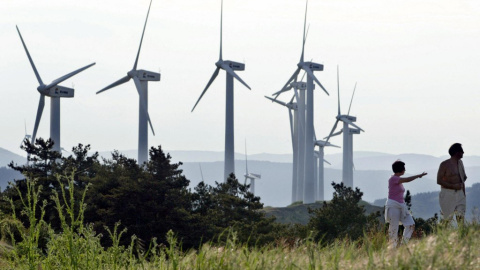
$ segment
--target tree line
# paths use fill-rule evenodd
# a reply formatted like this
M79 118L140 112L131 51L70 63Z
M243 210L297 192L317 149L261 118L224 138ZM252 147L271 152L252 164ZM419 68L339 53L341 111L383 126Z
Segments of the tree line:
M115 150L110 158L100 158L97 152L90 154L91 146L79 144L73 148L69 157L52 150L54 141L38 138L34 144L25 139L22 148L28 155L28 164L20 165L11 162L8 166L26 177L15 181L1 193L0 209L2 219L7 219L13 215L17 217L26 229L30 226L27 215L22 215L22 196L28 192L27 179L35 179L37 185L42 185L41 191L38 195L44 215L40 218L41 210L36 215L54 230L60 233L62 221L58 215L58 207L63 207L52 200L55 194L63 194L73 185L75 200L84 202L84 213L82 222L91 225L97 234L106 235L119 223L119 227L127 229L120 240L120 244L127 246L134 235L139 247L147 245L153 240L161 244L167 244L166 235L170 230L174 232L185 249L197 248L203 243L212 242L221 243L227 239L229 233L234 232L237 241L251 245L261 245L287 243L293 244L298 240L310 238L320 242L331 243L337 238L360 239L365 233L384 230L383 225L379 220L380 213L365 214L365 209L359 204L363 194L358 188L354 189L345 187L342 183L338 184L332 183L335 191L332 201L323 203L322 207L310 210L310 221L307 225L293 224L282 224L275 222L275 217L266 217L260 198L249 192L249 185L240 183L232 173L226 181L217 182L212 186L202 182L193 188L189 188L190 181L182 174L181 163L171 163L171 155L164 153L161 146L149 148L149 161L140 165L133 159L128 158ZM102 237L103 246L112 246L111 238Z

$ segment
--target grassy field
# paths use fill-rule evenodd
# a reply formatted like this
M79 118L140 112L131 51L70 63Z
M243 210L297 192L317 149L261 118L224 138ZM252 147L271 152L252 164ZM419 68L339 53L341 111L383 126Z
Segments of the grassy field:
M474 223L458 229L448 228L438 229L433 235L420 239L414 239L396 249L390 248L383 233L366 236L358 242L338 241L329 245L323 245L306 240L302 240L295 243L279 243L269 246L257 248L250 248L236 243L235 234L231 233L226 245L218 246L211 243L205 244L198 250L182 251L173 233L168 234L169 246L154 245L137 257L133 255L134 241L130 247L114 246L105 250L100 247L94 236L84 236L75 239L70 249L68 242L53 240L54 243L46 255L37 254L34 260L29 260L28 255L16 256L14 251L3 248L0 269L480 269L480 227ZM113 237L119 237L119 232L113 232ZM68 237L59 236L59 238L67 241Z
M27 195L21 198L23 205L22 213L28 220L29 228L25 228L15 215L0 220L1 233L4 241L0 243L0 269L28 269L32 270L45 269L126 269L480 269L480 225L475 222L457 228L438 226L433 233L426 237L415 238L397 248L390 248L384 231L367 234L355 242L338 239L330 244L314 242L310 238L293 241L280 239L269 245L258 247L253 247L238 243L235 231L226 231L226 241L219 245L214 242L205 243L197 250L182 250L181 245L172 230L166 236L167 244L158 245L155 240L143 245L133 236L128 246L120 246L120 240L125 231L120 229L120 224L106 231L113 245L105 249L101 244L101 236L94 231L92 226L84 224L83 219L85 192L79 202L74 199L73 177L68 184L70 188L66 190L60 181L62 194L54 193L53 199L60 218L62 231L56 232L38 216L43 217L44 211L37 197L42 188L35 185L35 181L26 181Z

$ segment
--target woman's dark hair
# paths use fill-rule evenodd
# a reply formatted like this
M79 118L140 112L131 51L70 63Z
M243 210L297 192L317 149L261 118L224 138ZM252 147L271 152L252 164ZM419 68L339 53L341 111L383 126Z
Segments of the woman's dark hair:
M451 157L452 156L454 155L458 152L463 152L463 149L460 143L456 143L452 144L448 151Z
M392 169L394 173L399 173L403 171L405 171L405 163L399 160L395 161L392 165Z

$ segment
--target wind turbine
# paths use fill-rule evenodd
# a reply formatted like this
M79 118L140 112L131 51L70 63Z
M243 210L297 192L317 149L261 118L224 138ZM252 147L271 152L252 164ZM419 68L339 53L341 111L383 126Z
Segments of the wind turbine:
M245 156L246 168L246 172L244 175L246 184L247 179L250 179L250 189L251 193L255 195L255 180L257 179L261 179L261 175L260 174L250 173L248 172L248 168L247 153L246 142L245 145Z
M42 80L30 54L17 25L16 28L32 68L39 84L36 90L40 93L40 97L32 138L32 143L35 143L36 136L45 104L45 96L50 97L50 137L54 142L53 150L59 152L61 151L60 129L60 98L70 98L74 97L74 89L58 85L60 83L88 68L96 64L94 63L90 64L67 74L57 79L46 85Z
M356 117L349 115L356 87L356 83L355 85L347 115L341 115L340 104L340 98L339 81L338 66L337 68L337 77L338 99L338 114L336 117L336 121L326 141L328 142L331 137L339 135L343 133L343 153L342 176L343 182L345 186L353 188L353 135L358 133L359 135L361 131L365 131L358 126L352 122L356 122ZM339 132L334 133L336 129L337 125L339 121L343 122L343 127ZM349 127L352 126L353 128Z
M199 102L219 73L220 69L226 70L226 107L225 130L224 174L224 182L230 174L235 172L234 155L234 87L233 83L235 78L247 88L251 89L235 72L235 70L242 71L245 69L245 64L240 63L228 60L223 60L222 51L222 36L223 14L223 0L222 0L221 5L220 41L220 48L219 59L215 64L216 68L212 76L191 111L193 111Z
M22 146L24 141L26 140L30 141L31 137L32 136L27 133L26 120L25 122L25 135L20 146L20 147Z
M316 196L316 201L324 201L324 163L330 164L324 157L324 148L328 146L340 148L339 146L334 145L329 142L320 140L316 140L314 145L319 147L319 151L315 151L317 155L318 161L316 161L316 165L318 166L317 175L317 187L315 190L317 195Z
M151 6L152 0L151 1L148 10L142 34L139 47L135 61L132 69L128 71L126 76L120 79L100 90L95 94L98 94L112 88L127 82L131 79L133 79L137 91L139 95L139 124L138 133L139 131L138 140L138 165L148 161L148 123L154 136L155 134L148 112L148 81L160 81L160 73L139 69L137 71L137 66L146 27Z
M294 95L288 104L279 100L266 96L264 97L268 99L287 108L288 109L290 124L290 128L292 144L293 155L292 168L292 203L298 201L297 195L298 175L298 142L299 126L299 122L298 107L296 102L293 101L295 97ZM291 114L293 110L293 115Z
M315 167L314 160L314 128L313 124L314 120L314 108L313 104L314 98L314 82L324 90L327 95L329 95L327 91L314 75L313 71L323 71L323 65L311 61L307 62L304 61L304 50L306 37L305 33L308 2L307 0L305 12L303 38L301 57L296 70L282 89L274 94L276 96L288 90L288 85L297 78L300 71L303 70L307 73L306 94L306 104L305 127L305 168L304 166L305 178L303 188L303 203L315 203L314 181L315 183L314 174ZM297 101L299 105L300 110L300 103Z

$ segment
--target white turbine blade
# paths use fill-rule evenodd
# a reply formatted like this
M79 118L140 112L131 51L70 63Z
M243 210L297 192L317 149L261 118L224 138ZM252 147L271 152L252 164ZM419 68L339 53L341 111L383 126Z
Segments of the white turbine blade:
M289 103L292 104L295 98L295 95L293 95L292 98Z
M343 133L343 129L341 129L341 130L331 135L331 137L337 136Z
M42 94L41 93L37 112L36 119L33 133L32 138L32 143L35 143L36 136L38 128L40 122L44 107L45 103L45 96Z
M327 95L329 95L329 93L328 92L318 80L315 76L313 72L311 70L307 65L303 65L303 70L304 70L308 73L308 77L309 75L317 84L318 85L324 90Z
M223 0L221 2L221 16L220 33L220 45L219 60L221 61L223 60L222 55L222 42L223 38L222 34L223 30Z
M297 76L301 69L299 68L296 69L296 70L286 83L281 90L273 94L273 95L277 95L277 96L283 92L287 91L291 89L291 86L289 89L289 85Z
M325 146L329 146L339 148L341 147L336 145L329 143L331 142L327 142L326 141Z
M264 97L272 101L273 102L280 104L284 106L288 106L287 105L286 103L270 97L266 96Z
M338 115L341 115L340 104L340 97L339 82L339 67L337 64L337 85L338 101Z
M218 67L217 67L213 74L199 98L192 109L191 112L193 112L193 111L205 93L209 87L215 79L217 76L219 72L220 68Z
M294 144L294 129L293 116L291 110L291 109L288 110L289 114L290 129L291 133L292 145Z
M136 70L138 62L140 52L142 44L145 31L149 14L151 6L152 0L150 2L150 3L147 14L146 19L145 21L143 30L139 47L136 58L133 68L133 70Z
M142 93L141 88L142 87L140 81L137 76L134 76L133 79L135 83L136 88L139 95L139 97L142 109L146 113L148 121L149 124L152 131L153 135L155 135L154 129L150 119L147 107L147 102L145 99L145 98Z
M47 89L48 89L68 79L73 76L90 67L94 65L95 65L95 62L84 67L78 69L63 76L53 81L44 88Z
M349 115L349 114L353 100L353 99L355 92L357 83L356 81L354 88L354 89L351 100L348 111L347 115Z
M323 160L325 164L326 162L329 166L330 165L332 164L330 163L326 160L325 159Z
M305 16L304 19L304 29L303 34L302 51L300 61L300 63L303 63L304 61L304 48L306 40L306 32L305 34L306 24L307 11L308 5L308 0L306 2Z
M347 119L343 119L343 121L344 121L350 125L351 125L360 130L364 132L365 132L364 130L357 125L352 122L351 121Z
M43 83L39 74L29 53L29 52L23 39L19 30L18 26L16 26L17 31L20 37L22 43L25 50L30 63L32 67L38 82L39 82L39 85L43 85Z
M130 78L129 76L126 76L118 80L113 83L102 89L95 93L98 94L109 89L117 86L127 82L131 79Z
M252 89L236 74L227 64L223 63L221 66L224 70L228 72L229 74L235 78L240 82L246 87L250 90Z
M333 134L338 124L339 120L337 119L330 133L326 138L325 136L326 140L326 142L327 144L330 138Z

